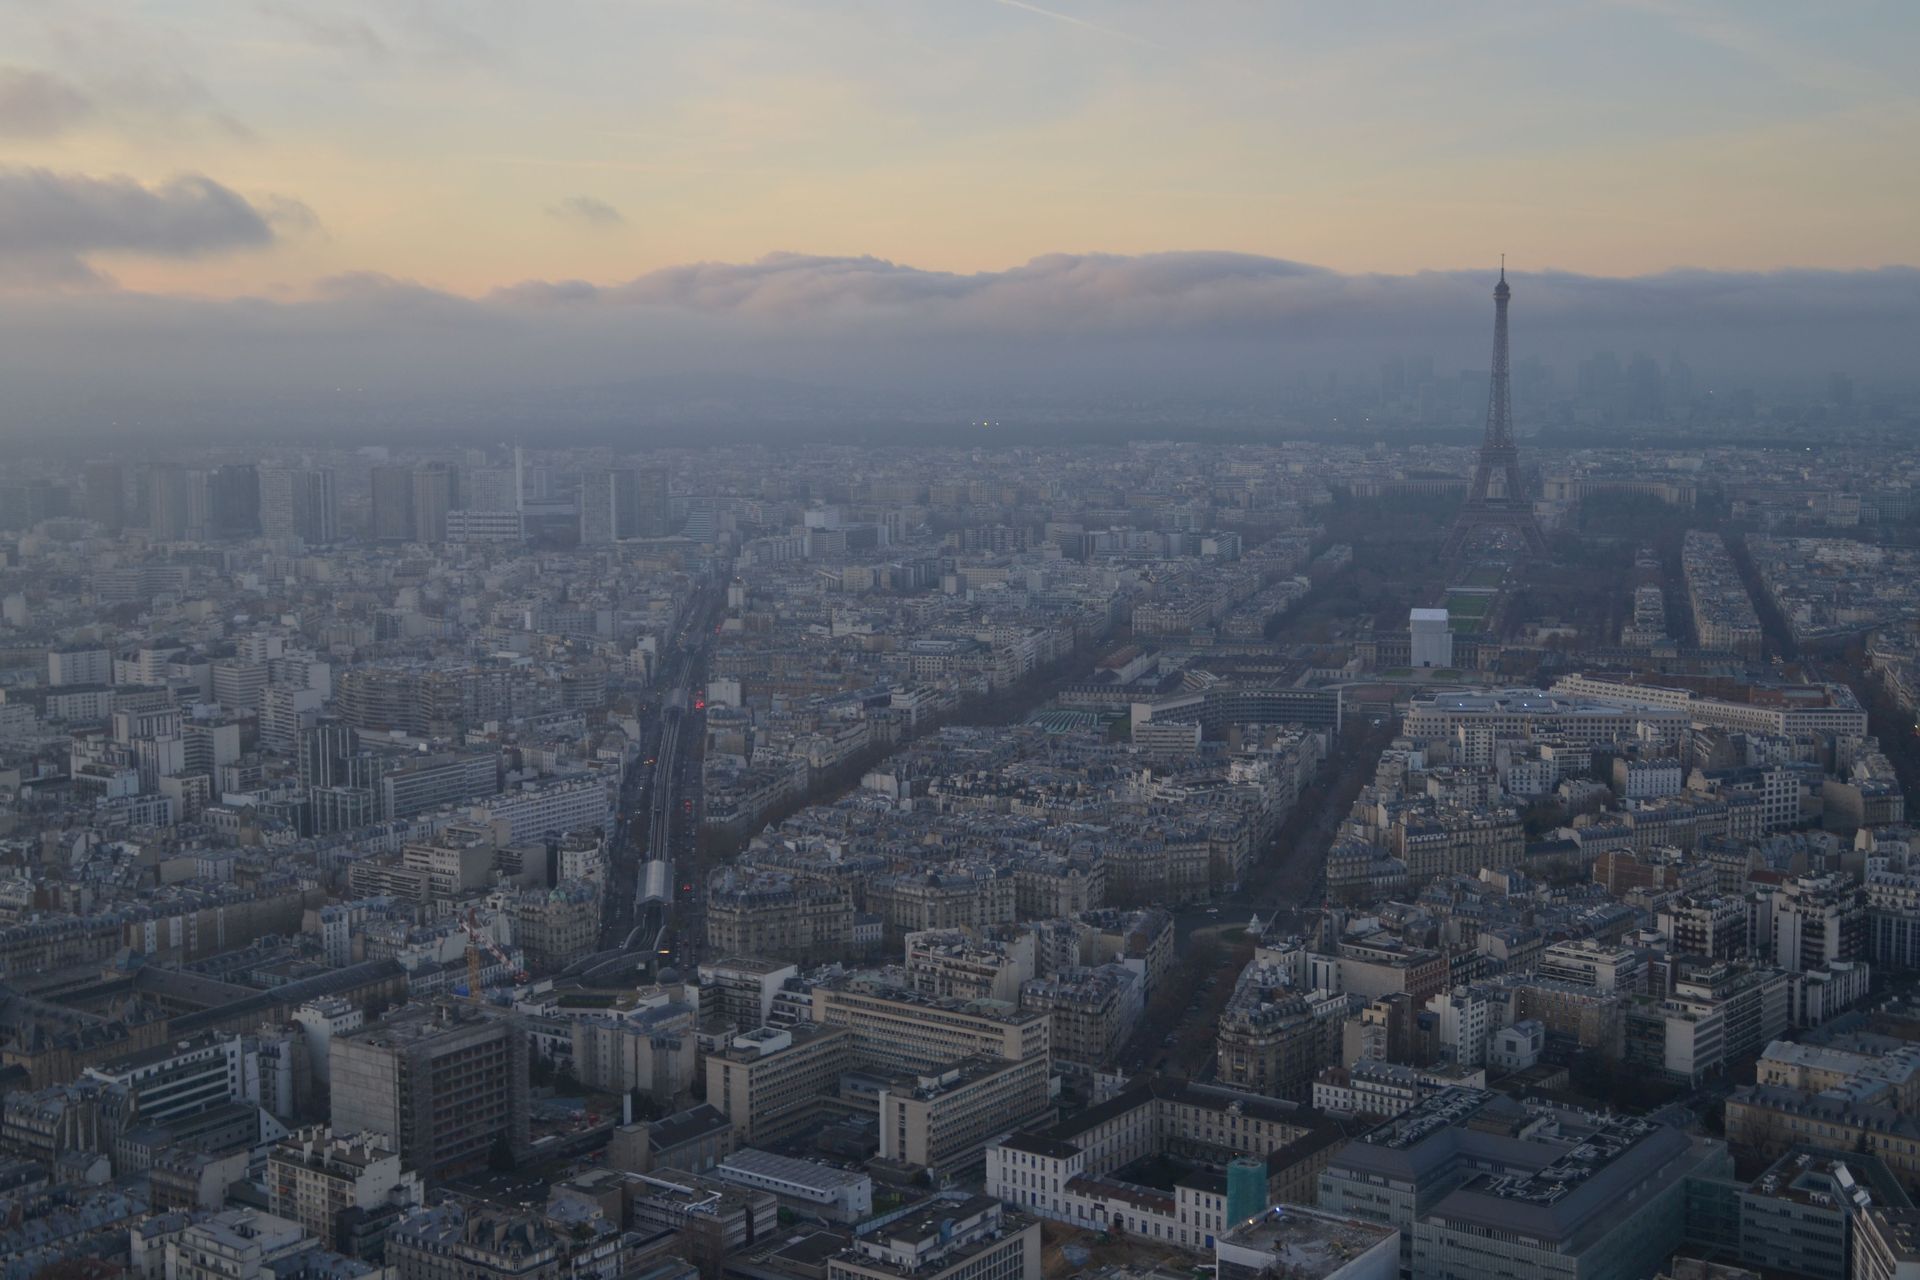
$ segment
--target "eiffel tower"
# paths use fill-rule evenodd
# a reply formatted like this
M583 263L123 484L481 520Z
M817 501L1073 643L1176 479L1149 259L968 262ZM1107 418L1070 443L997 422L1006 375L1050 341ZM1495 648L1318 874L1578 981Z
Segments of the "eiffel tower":
M1522 483L1512 424L1510 396L1508 309L1511 291L1505 279L1503 255L1499 281L1495 289L1495 331L1492 361L1490 401L1485 434L1470 491L1443 545L1442 560L1456 562L1474 541L1502 529L1522 539L1529 554L1545 554L1545 541Z

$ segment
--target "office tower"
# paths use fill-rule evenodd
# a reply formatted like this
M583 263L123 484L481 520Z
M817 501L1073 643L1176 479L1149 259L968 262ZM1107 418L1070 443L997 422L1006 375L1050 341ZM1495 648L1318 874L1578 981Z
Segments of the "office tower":
M87 518L100 524L111 532L118 532L127 524L127 518L124 470L118 463L93 462L87 464L84 470L85 508Z
M16 483L0 484L0 528L28 529L42 521L68 514L68 493L65 488L36 481L24 480Z
M582 475L579 503L579 540L584 545L598 545L637 535L641 532L638 508L639 487L637 473L631 468L587 469Z
M637 473L636 506L638 523L637 536L662 537L671 533L671 515L667 471L661 468L644 468Z
M408 1006L374 1028L331 1041L332 1124L336 1132L372 1132L397 1140L403 1166L429 1173L447 1164L485 1161L500 1141L517 1158L528 1150L528 1043L521 1025L511 1017L491 1016L450 1002L437 1007Z
M459 506L458 474L445 464L433 464L416 470L413 474L413 537L420 542L438 543L446 540L448 512Z
M327 468L300 469L276 468L260 471L260 532L271 538L296 538L309 544L324 545L338 540L337 502L334 471Z
M375 467L370 474L371 502L369 536L376 541L408 541L414 537L414 507L415 489L412 469L398 467Z
M294 532L294 470L285 466L270 466L259 472L259 531L263 537L300 537L300 533Z
M196 540L203 540L211 534L213 513L211 473L204 469L190 469L185 473L186 494L187 500L186 537Z
M318 835L365 825L379 820L380 796L378 789L382 763L379 757L360 750L358 736L352 727L342 720L326 719L300 731L297 753L298 776L309 808L311 830Z
M639 504L640 492L638 473L633 468L616 468L608 472L614 519L614 536L618 539L637 537L643 533L642 514Z
M598 545L612 542L614 535L614 516L609 472L602 470L589 470L583 473L578 501L578 540L583 545Z
M381 770L379 758L361 749L358 735L353 727L342 720L327 717L300 732L297 763L301 785L308 788L346 787L369 788L378 783Z
M1468 497L1448 535L1442 554L1443 560L1456 560L1473 542L1489 532L1500 531L1520 539L1529 553L1544 553L1545 542L1523 484L1513 432L1510 392L1508 310L1511 292L1504 275L1504 264L1494 294L1496 309L1489 406L1485 434Z
M250 537L260 532L260 495L258 469L250 464L228 464L215 468L208 476L209 510L208 528L212 536L226 538Z
M146 482L148 526L154 537L163 540L178 540L187 537L191 519L189 474L179 467L160 466L149 471Z
M517 490L517 471L501 468L476 468L468 471L464 478L462 508L466 510L494 512L517 511L520 505Z
M297 765L299 778L303 787L339 785L347 781L348 762L359 754L358 735L352 726L341 720L325 719L300 733Z
M524 452L522 447L516 445L514 449L513 471L514 475L513 481L515 505L516 510L524 510L526 495L527 476Z

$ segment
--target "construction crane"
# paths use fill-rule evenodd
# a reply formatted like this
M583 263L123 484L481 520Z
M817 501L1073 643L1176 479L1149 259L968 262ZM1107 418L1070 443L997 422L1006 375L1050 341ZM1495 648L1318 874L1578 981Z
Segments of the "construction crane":
M483 946L512 978L517 983L525 983L531 977L526 971L515 966L506 952L491 935L481 928L474 910L470 907L460 919L460 925L467 938L466 952L468 975L468 997L479 1002L482 998L479 950Z

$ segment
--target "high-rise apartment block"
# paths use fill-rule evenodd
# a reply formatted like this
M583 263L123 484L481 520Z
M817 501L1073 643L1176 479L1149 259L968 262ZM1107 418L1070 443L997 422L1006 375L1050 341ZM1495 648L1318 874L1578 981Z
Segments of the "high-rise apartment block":
M331 1042L332 1118L337 1131L378 1133L398 1142L402 1163L421 1172L484 1162L499 1143L517 1156L526 1153L528 1142L528 1043L517 1020L448 1003L437 1006L410 1006L370 1029Z
M335 471L329 468L270 468L259 473L259 519L261 533L268 538L296 538L311 545L328 545L338 540L339 534Z
M368 534L375 541L409 541L415 537L414 506L414 481L411 469L397 466L374 467L370 476L370 497L371 501Z

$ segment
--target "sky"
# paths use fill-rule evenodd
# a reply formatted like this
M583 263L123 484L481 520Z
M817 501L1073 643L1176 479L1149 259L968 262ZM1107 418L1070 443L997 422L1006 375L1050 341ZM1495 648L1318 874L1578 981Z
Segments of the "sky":
M1684 333L1742 297L1737 319L1780 330L1815 287L1829 325L1910 326L1920 311L1912 276L1883 270L1919 264L1920 8L1905 0L1817 6L1764 0L1414 4L1191 0L0 0L0 333L51 320L24 370L50 395L85 368L136 380L158 357L99 348L101 338L171 340L183 379L215 377L232 334L281 334L316 357L319 381L355 375L363 355L325 340L361 322L390 359L446 341L450 325L611 352L690 328L756 362L778 347L784 371L859 376L856 342L914 331L934 341L1108 340L1114 331L1278 335L1315 306L1362 330L1454 283L1462 318L1481 324L1486 272L1505 252L1517 279L1556 282L1562 302L1599 298ZM529 383L619 372L553 358L528 369Z

